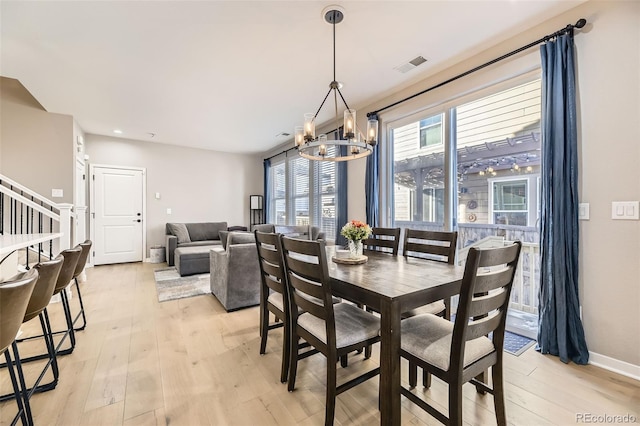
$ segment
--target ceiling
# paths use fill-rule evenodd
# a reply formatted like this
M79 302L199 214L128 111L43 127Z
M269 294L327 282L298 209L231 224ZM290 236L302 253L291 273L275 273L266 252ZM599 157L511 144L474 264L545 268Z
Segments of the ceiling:
M332 77L332 27L321 18L323 8L336 2L294 1L0 1L0 75L18 79L48 111L73 115L84 132L229 152L262 153L292 138L277 135L283 132L293 133L294 126L302 125L304 112L315 112L329 88ZM336 79L344 84L342 91L349 107L359 109L401 89L573 7L585 0L417 1L341 1L346 17L336 28ZM427 62L404 74L393 69L422 54ZM317 123L334 120L333 102L323 108Z

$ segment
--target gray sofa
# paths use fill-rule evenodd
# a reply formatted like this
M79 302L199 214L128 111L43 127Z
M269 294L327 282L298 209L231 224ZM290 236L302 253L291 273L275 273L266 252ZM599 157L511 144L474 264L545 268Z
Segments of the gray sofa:
M258 225L254 225L251 231L257 230L261 232L277 233L296 238L314 240L325 239L325 233L320 231L320 230L317 226L305 225L285 225L263 224Z
M224 246L213 247L210 251L210 280L211 292L221 303L227 311L230 311L260 304L260 272L254 234L246 232L229 232Z
M221 244L219 232L228 230L227 222L210 222L208 223L166 223L166 258L168 266L175 266L175 251L178 248L197 247L201 248L194 250L208 253L211 247L220 246Z

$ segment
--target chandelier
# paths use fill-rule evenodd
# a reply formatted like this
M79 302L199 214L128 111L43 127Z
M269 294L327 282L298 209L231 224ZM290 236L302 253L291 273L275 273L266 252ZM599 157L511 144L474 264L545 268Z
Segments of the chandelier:
M295 128L294 141L300 156L314 161L346 161L365 157L371 154L377 142L378 132L378 124L377 117L373 116L368 118L366 136L358 129L356 119L356 111L348 106L340 90L342 86L336 79L336 47L335 26L344 19L344 11L338 6L328 6L323 12L324 20L333 26L333 79L329 86L329 90L320 105L315 114L311 113L304 114L304 126ZM339 128L338 113L338 94L345 107L342 136L338 129L333 133L340 136L331 138L325 134L320 134L316 137L315 130L316 118L327 100L333 92L336 121L336 128Z

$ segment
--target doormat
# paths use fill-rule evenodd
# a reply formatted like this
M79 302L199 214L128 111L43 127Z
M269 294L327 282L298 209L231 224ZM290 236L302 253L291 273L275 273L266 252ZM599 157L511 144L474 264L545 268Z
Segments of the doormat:
M529 348L535 344L536 340L520 335L513 333L509 331L505 330L504 343L503 349L504 351L513 355L518 356L525 352ZM450 321L455 322L455 314L452 314ZM491 337L491 332L488 336Z
M159 269L154 271L158 301L161 302L178 299L202 295L211 294L210 285L210 273L181 277L175 267Z
M507 331L505 331L504 348L503 346L504 351L516 356L520 355L533 345L536 341L527 337L523 336Z

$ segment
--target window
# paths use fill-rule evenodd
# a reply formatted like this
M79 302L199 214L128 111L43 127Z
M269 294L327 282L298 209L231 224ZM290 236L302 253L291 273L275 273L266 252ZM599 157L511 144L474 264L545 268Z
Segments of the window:
M337 195L336 181L337 163L333 162L321 162L311 161L294 154L278 161L273 160L270 171L269 208L267 222L282 225L309 225L318 226L328 239L335 238L337 226L336 221Z
M286 185L285 162L283 161L276 164L272 164L270 172L271 176L271 185L270 192L268 195L271 199L270 207L271 211L266 213L269 215L269 221L275 224L282 225L286 224L286 203L285 199L286 195Z
M315 222L325 234L328 239L333 239L336 235L337 226L336 222L337 216L337 187L337 170L337 162L315 162L314 166L316 187L314 191L314 206L315 216L319 219ZM335 146L328 148L328 155L334 155Z
M308 159L297 156L289 159L289 168L290 174L291 190L287 192L288 196L288 203L292 209L292 221L288 221L290 225L310 225L310 219L309 202L310 195L309 191L310 185L309 173L310 163Z
M496 180L492 181L491 189L493 201L492 206L493 206L492 223L498 224L524 226L528 226L528 212L529 208L528 195L528 181L519 179L504 181Z
M443 140L442 133L442 115L437 115L420 121L420 134L419 138L420 142L420 148L426 148L434 146L441 145Z
M403 118L390 125L391 149L387 153L391 155L393 182L389 187L393 209L387 223L430 229L451 229L464 224L535 226L538 207L534 201L537 197L537 184L532 179L539 176L540 152L540 108L541 88L539 79L498 90L487 88L483 97L470 95L467 102L456 101ZM480 233L477 226L468 239L484 238L490 231ZM491 180L511 181L496 184L495 188L490 184Z
M437 114L393 129L392 135L393 141L394 175L394 221L401 222L422 222L437 223L440 229L444 221L444 152L442 128L443 120L443 114ZM427 152L422 148L430 148Z

